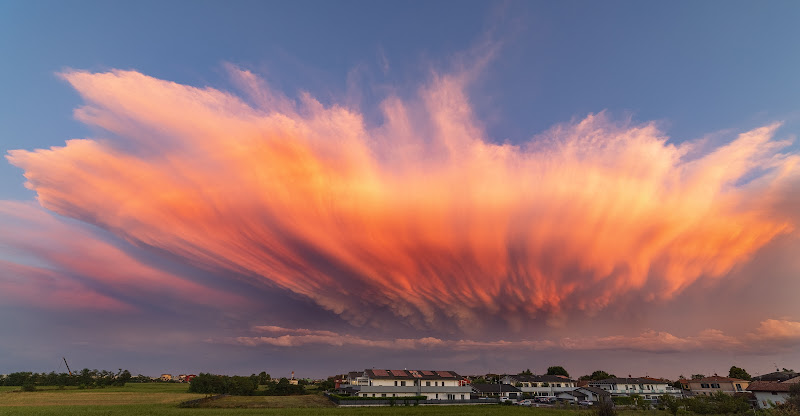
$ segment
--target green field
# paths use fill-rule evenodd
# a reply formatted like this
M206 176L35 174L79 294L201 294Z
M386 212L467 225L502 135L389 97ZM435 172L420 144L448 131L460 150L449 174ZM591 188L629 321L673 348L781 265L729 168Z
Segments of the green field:
M324 397L316 395L280 397L272 396L230 397L211 402L208 408L190 409L178 408L177 404L184 401L199 398L204 395L187 393L188 385L163 383L129 384L124 387L115 387L81 390L73 387L60 390L56 388L41 388L34 392L21 392L18 387L0 387L0 415L74 416L83 415L96 416L162 415L166 416L181 415L288 415L355 416L378 415L394 416L417 415L440 416L487 416L500 415L509 416L518 415L541 416L588 416L592 413L587 410L567 410L548 408L527 408L515 406L486 405L383 407L336 407ZM668 416L663 412L649 411L645 412L622 412L620 416Z

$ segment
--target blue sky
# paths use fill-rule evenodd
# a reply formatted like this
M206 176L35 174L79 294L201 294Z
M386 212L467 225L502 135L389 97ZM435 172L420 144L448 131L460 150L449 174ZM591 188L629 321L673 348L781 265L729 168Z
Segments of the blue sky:
M760 3L725 1L662 3L616 2L449 2L273 2L243 1L224 5L214 1L109 3L105 2L11 2L2 3L3 64L0 69L3 97L0 110L0 143L4 149L30 148L62 144L64 139L86 135L86 129L70 117L80 98L53 74L66 68L100 71L112 68L134 69L159 78L200 86L224 84L221 63L229 62L257 71L290 95L306 89L323 99L343 96L349 72L363 69L366 79L402 88L413 85L428 75L431 68L446 68L455 56L487 38L501 43L500 51L476 87L474 100L479 110L494 117L487 121L491 136L497 140L522 141L560 122L605 110L642 121L661 120L674 141L693 139L718 130L749 127L778 119L787 121L786 135L796 133L788 127L797 122L800 57L792 49L800 40L795 23L800 7L792 1ZM28 196L22 189L19 170L3 165L0 191L5 198ZM383 56L391 67L385 76L381 69Z
M739 1L676 2L664 3L628 1L492 2L245 1L99 2L4 1L0 5L0 147L4 152L63 146L66 139L106 137L104 128L74 120L73 111L89 100L80 97L92 88L56 76L59 72L131 70L156 79L194 87L237 92L229 65L252 72L292 100L307 92L327 108L340 104L362 116L370 130L386 123L380 105L390 95L412 104L438 75L468 72L474 75L463 87L476 124L488 143L522 145L558 124L576 125L585 117L605 111L609 125L629 127L655 122L659 137L668 136L672 145L708 137L710 149L730 142L739 134L780 121L774 139L793 139L800 129L800 57L798 53L800 4L788 0L763 3ZM264 288L233 271L207 270L178 252L141 239L87 211L61 210L54 205L41 208L43 215L53 215L146 264L236 295L249 296L253 284L266 302L252 310L222 311L190 306L195 316L225 315L208 328L190 323L192 312L150 328L150 315L126 315L123 320L137 333L173 334L176 343L187 342L177 327L195 330L211 342L198 347L198 356L215 352L255 326L273 324L292 336L297 329L327 330L369 340L372 333L311 295L271 281ZM796 289L791 253L796 233L770 238L716 277L728 283L723 290L696 283L658 304L629 293L622 302L628 308L653 308L653 314L637 315L627 337L649 330L673 333L685 329L684 338L709 328L732 332L737 325L727 319L716 319L704 301L711 290L722 290L730 301L766 311L748 319L752 330L738 335L743 339L769 327L769 318L793 325L800 317L800 310L790 305L767 306L768 291L754 288L759 264L770 268L776 282ZM21 327L60 327L50 312L32 307L18 311L19 321L0 320L0 332L16 334L0 346L10 359L0 359L0 371L28 368L52 351L21 352L24 343L52 343L49 337ZM144 309L149 301L141 295L93 285L80 271L58 269L44 253L61 248L24 243L10 237L0 242L0 259L30 266L46 266L109 298ZM0 200L32 202L38 193L24 188L23 170L37 171L31 164L26 168L0 163ZM456 371L498 371L488 350L472 350L450 364ZM90 355L108 349L89 333L109 329L109 321L78 314L74 323L95 350L72 353ZM566 326L545 324L547 311L529 315L538 340L576 337ZM598 316L568 312L575 327L621 329L603 317L617 306L613 303ZM633 353L640 364L657 363L655 371L670 372L675 363L646 347ZM155 375L174 357L158 359L153 366L140 364L165 350L153 350L152 354L142 353L131 364ZM626 369L619 351L600 348L608 357L610 372L644 372L647 368ZM504 327L478 336L481 341L528 338ZM662 314L684 308L683 319L706 316L687 328L679 328ZM395 329L407 339L436 335L436 326L419 329L402 326ZM746 355L741 361L764 367L785 353ZM336 277L342 264L315 257L321 274ZM303 350L289 352L269 343L293 365L301 368ZM347 370L313 363L305 370L319 376ZM541 353L556 362L571 353L542 345ZM574 362L575 371L594 371L592 359L585 356ZM504 358L509 371L527 368L523 352L519 360ZM246 371L247 363L233 361L213 371ZM397 318L396 311L371 305L387 322ZM0 223L22 227L22 220L6 213ZM475 333L449 332L446 340L475 338ZM795 182L784 188L782 212L796 202L785 193ZM99 353L112 369L120 355ZM717 367L739 357L729 350ZM779 149L784 154L796 154L797 143ZM242 315L271 316L274 323ZM401 357L413 355L405 350L391 353ZM202 360L192 358L183 365L189 367ZM282 314L286 309L305 311L298 314ZM243 359L260 353L249 348ZM490 55L484 67L475 62ZM353 369L366 366L351 359ZM796 214L784 220L792 225Z

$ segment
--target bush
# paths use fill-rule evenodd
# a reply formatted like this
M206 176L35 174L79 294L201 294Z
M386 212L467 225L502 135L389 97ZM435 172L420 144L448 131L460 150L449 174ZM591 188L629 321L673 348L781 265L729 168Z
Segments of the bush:
M613 404L617 405L626 406L631 406L635 404L634 399L633 397L627 396L615 396L617 397L612 397L613 403Z
M680 408L681 402L679 399L671 395L666 394L661 396L660 396L659 400L660 404L664 406L666 410L670 412L674 416L676 416Z
M745 396L731 396L721 392L718 392L711 396L698 396L686 399L685 403L687 410L699 414L739 414L748 412L751 408Z
M216 375L205 373L201 373L190 382L189 392L205 394L226 394L242 396L248 396L253 394L257 388L257 383L249 377Z
M610 400L602 400L594 407L593 414L595 416L616 416L617 414L615 407L614 401Z
M36 388L34 384L29 382L21 386L23 392L31 392L36 391Z
M414 401L425 400L428 398L425 396L412 396L390 397L372 397L350 396L345 396L332 394L328 396L336 401L343 400L357 400L361 401L380 400L391 400L410 401Z

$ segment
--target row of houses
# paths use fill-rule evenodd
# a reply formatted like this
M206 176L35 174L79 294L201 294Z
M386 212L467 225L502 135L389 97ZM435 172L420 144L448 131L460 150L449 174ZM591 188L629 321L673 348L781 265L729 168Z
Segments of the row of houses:
M599 402L612 397L637 395L654 402L664 395L670 395L677 398L691 396L708 396L721 392L732 395L743 394L753 395L761 408L786 401L791 384L800 382L800 374L780 379L766 375L753 382L729 377L714 376L673 383L667 380L648 377L609 378L604 380L580 381L557 375L504 375L495 384L473 383L471 379L460 375L454 371L367 369L363 371L354 371L340 377L336 382L336 391L340 394L362 397L381 398L423 397L428 400L442 400L457 401L488 397L506 400L518 400L524 397L573 402ZM679 388L672 384L680 384Z
M151 378L153 381L157 380L165 382L190 382L197 375L191 374L181 374L176 377L171 374L165 374L161 374L161 376L157 378Z

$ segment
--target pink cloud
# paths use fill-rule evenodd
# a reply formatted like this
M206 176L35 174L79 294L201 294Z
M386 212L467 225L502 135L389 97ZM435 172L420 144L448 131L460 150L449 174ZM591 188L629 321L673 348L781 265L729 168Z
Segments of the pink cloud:
M227 343L249 346L268 345L282 347L298 347L306 345L352 346L396 350L412 350L443 347L453 351L492 350L504 349L537 351L557 349L571 351L624 350L650 352L734 351L745 354L770 354L800 345L800 322L785 320L766 319L755 330L736 336L728 335L719 330L709 329L700 331L697 335L682 337L661 331L648 330L638 335L586 336L568 337L555 340L503 340L483 341L463 339L449 340L432 337L417 338L375 339L339 333L306 329L292 329L273 326L261 326L253 328L257 333L267 328L277 336L246 336L208 340L212 342Z
M34 306L40 308L60 310L67 309L80 309L122 312L131 312L137 310L133 306L112 297L100 293L93 289L73 280L63 278L58 273L51 270L17 264L5 261L0 261L0 298L6 304L21 306Z
M779 123L742 133L728 144L698 155L695 141L675 145L653 124L617 124L601 114L555 127L521 146L491 143L471 110L461 76L438 75L420 93L416 103L389 96L382 105L385 124L370 127L359 112L338 106L327 107L305 94L297 106L270 91L250 73L234 71L234 77L260 107L252 107L234 95L211 88L196 88L152 78L130 70L105 73L69 72L62 75L87 101L75 116L87 124L108 130L114 138L71 140L62 148L10 151L8 161L21 168L42 206L59 214L94 224L134 243L154 247L211 270L233 272L258 282L267 282L306 297L355 324L381 324L375 310L386 310L416 327L479 329L485 316L511 316L520 321L545 317L555 324L572 312L594 313L632 294L648 300L670 299L698 281L722 278L777 236L795 231L798 211L785 191L798 183L798 155L781 153L789 143L773 139ZM649 335L662 343L679 342L657 333ZM286 334L291 337L331 337L327 334Z
M207 287L180 276L169 273L138 260L126 252L89 231L87 227L57 218L35 204L0 200L0 218L4 231L0 236L0 243L16 254L14 262L6 261L0 265L6 271L0 278L0 285L7 290L0 292L0 297L9 300L21 297L30 301L40 295L45 297L31 302L35 304L60 305L66 307L81 307L111 309L130 312L133 308L119 298L133 297L146 303L148 297L171 298L194 304L225 306L241 305L250 302L241 297ZM71 295L57 299L66 291L71 291ZM24 262L34 263L38 266L27 266ZM102 288L105 295L97 293Z

